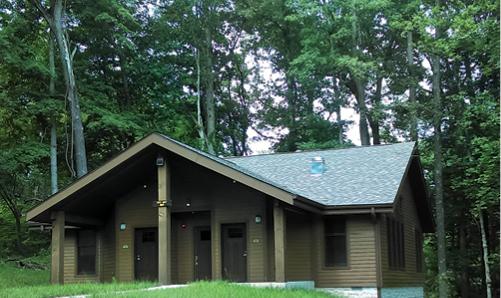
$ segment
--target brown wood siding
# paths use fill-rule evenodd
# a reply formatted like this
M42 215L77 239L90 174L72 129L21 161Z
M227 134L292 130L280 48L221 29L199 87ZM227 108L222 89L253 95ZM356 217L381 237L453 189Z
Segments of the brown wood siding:
M107 282L111 282L115 276L115 224L114 215L112 214L106 222L104 227L102 231L102 239L101 260L102 268L101 281Z
M115 235L117 240L115 249L116 263L116 276L119 281L130 281L134 280L134 232L136 228L158 227L158 218L157 209L151 206L156 199L156 185L149 185L145 188L141 186L137 188L118 200L115 205L115 227L119 227L120 223L125 223L127 226L125 230L115 229Z
M312 257L311 253L312 235L311 217L293 212L286 212L286 246L285 253L286 261L285 265L286 275L286 281L313 280L312 269Z
M64 249L64 283L93 282L99 282L99 277L100 271L99 269L101 265L100 259L101 248L100 241L97 241L96 250L97 248L96 257L96 275L77 275L77 236L76 230L66 230L65 234Z
M401 221L404 225L405 270L389 269L388 248L388 241L387 228L385 216L379 217L379 221L381 241L381 255L382 287L414 286L422 286L424 283L424 273L416 271L415 229L421 230L419 224L417 213L409 182L407 179L403 185L401 190L399 202L395 208L395 215L397 219Z
M264 195L248 187L216 174L206 169L184 162L177 161L172 167L172 183L173 245L172 249L173 257L172 269L174 282L181 283L193 280L193 226L201 223L191 218L187 223L187 230L179 230L179 220L176 216L181 212L202 211L211 212L212 217L208 223L205 219L202 223L208 225L213 221L216 228L212 233L214 257L212 261L213 273L213 278L221 278L220 228L221 224L230 223L245 223L247 230L247 277L249 282L266 281L268 268L267 251L266 227L267 223L266 208L266 200ZM119 281L130 281L134 279L134 228L158 227L158 218L157 209L151 206L157 195L156 181L151 181L145 189L142 185L117 200L115 206L115 228L121 223L126 223L128 228L124 231L115 230L116 242L115 254L116 260L116 276ZM262 215L262 223L256 224L254 220L256 215ZM190 206L185 205L189 202Z
M314 223L314 230L315 244L316 253L314 257L316 272L316 277L315 281L317 287L376 287L376 254L374 224L369 216L361 215L355 215L346 217L346 223L348 250L348 266L344 268L326 268L324 265L324 229L322 217L316 217Z

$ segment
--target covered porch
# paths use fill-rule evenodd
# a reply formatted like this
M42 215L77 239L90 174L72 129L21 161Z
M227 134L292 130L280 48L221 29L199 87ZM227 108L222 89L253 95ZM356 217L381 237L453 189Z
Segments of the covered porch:
M98 175L83 187L74 190L71 195L38 214L35 219L40 222L50 222L52 226L52 256L51 279L52 283L65 283L91 280L96 281L128 281L140 279L156 280L163 285L184 283L202 279L224 279L239 282L285 282L285 209L292 207L277 190L269 191L254 188L250 182L230 177L222 169L212 168L159 146L150 146L113 167L103 175ZM88 239L94 237L95 243Z

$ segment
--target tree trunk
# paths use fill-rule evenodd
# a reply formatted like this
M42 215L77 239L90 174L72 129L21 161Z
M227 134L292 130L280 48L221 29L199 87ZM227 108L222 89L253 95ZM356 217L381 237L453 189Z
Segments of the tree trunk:
M489 264L487 240L484 220L482 211L480 211L479 217L480 223L480 227L482 243L483 258L484 264L485 281L486 285L486 297L488 298L492 298L492 294L491 285L492 284Z
M196 49L196 57L197 79L197 129L199 136L201 147L204 151L207 147L207 145L208 141L205 134L205 130L202 116L201 93L201 89L200 60L200 56L199 51L200 50Z
M435 179L435 204L437 232L438 273L439 277L438 281L439 287L439 297L444 298L448 297L448 286L446 278L447 273L446 256L445 220L443 202L443 183L442 178L443 174L441 134L442 114L441 89L440 66L440 60L435 52L431 57L432 63L432 69L433 75L432 79L433 97L433 102L434 114L433 118L434 136L434 151L435 159L434 163ZM436 32L436 38L439 39L439 31L437 27Z
M58 47L61 60L68 99L70 106L70 110L72 122L72 127L74 139L75 160L77 175L77 177L81 177L87 173L87 161L83 127L80 108L72 62L72 58L70 52L69 43L66 37L65 30L63 26L63 5L62 0L56 0L55 2L53 20L53 30Z
M51 193L53 194L58 191L58 184L57 161L57 134L56 119L55 115L52 115L51 120L50 143L50 163L51 185ZM55 92L55 78L56 74L55 72L54 49L54 40L51 32L49 35L49 69L50 73L49 92L50 97L54 100Z
M354 82L356 91L355 95L359 109L359 131L360 135L361 145L370 145L370 139L367 120L367 115L368 111L365 102L365 86L362 79L358 75L352 74L352 78ZM356 58L359 52L358 45L358 40L359 34L358 30L357 17L354 12L352 20L352 53Z
M382 90L382 78L378 78L376 84L376 89L375 94L373 100L373 107L371 111L367 115L367 119L371 128L372 133L373 145L377 145L381 144L380 135L380 119L379 115L381 106L380 104L382 95L381 96Z
M206 137L208 141L207 144L207 149L210 154L215 154L214 146L215 142L216 132L215 108L214 89L214 80L211 44L212 44L212 40L209 28L204 28L205 38L205 48L203 54L205 56L203 60L205 65L204 69L205 93L204 91L205 99L205 103Z
M407 31L407 59L409 79L409 96L410 118L410 136L412 141L417 141L418 137L417 124L417 113L416 92L415 81L413 68L414 64L413 57L413 35L412 31Z
M356 95L357 102L359 109L359 131L360 135L361 145L365 146L370 145L370 138L368 126L367 113L367 108L365 102L365 89L363 84L359 78L354 78L355 85L357 90Z

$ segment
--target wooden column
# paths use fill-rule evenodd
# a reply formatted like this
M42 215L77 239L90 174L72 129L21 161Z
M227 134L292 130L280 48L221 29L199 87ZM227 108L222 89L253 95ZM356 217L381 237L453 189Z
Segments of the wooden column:
M273 216L274 238L274 251L275 273L275 282L285 282L285 216L283 207L277 202L275 202L273 208Z
M64 211L56 211L51 213L52 225L51 255L51 284L64 284L64 256L65 222L65 216Z
M221 251L220 238L221 233L220 230L220 226L217 221L217 212L215 206L211 211L211 247L212 275L212 279L215 280L222 279Z
M159 247L158 252L158 280L161 285L171 284L172 280L171 269L172 262L171 237L171 209L172 203L171 199L170 170L166 160L162 157L158 157L163 159L163 165L157 165L158 169L157 174L158 172L158 243Z

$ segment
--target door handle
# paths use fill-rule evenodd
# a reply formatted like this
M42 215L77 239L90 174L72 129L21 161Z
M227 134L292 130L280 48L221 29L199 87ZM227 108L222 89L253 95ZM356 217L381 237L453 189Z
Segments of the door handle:
M195 256L195 266L198 266L198 256Z
M141 261L141 256L138 254L136 257L136 261Z
M247 251L244 251L242 256L245 257L247 257Z

